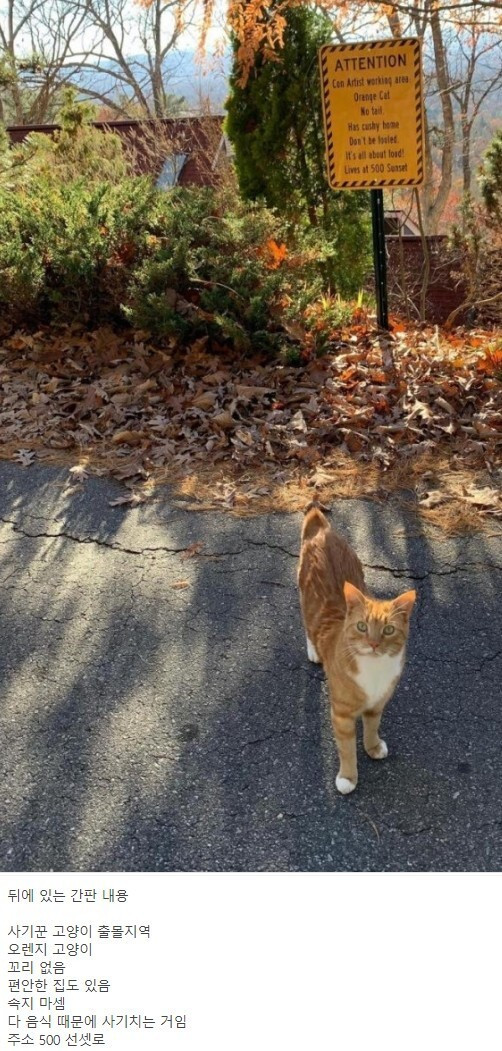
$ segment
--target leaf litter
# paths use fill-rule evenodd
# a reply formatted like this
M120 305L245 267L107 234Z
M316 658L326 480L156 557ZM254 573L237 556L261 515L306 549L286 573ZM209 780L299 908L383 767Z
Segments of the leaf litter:
M304 344L300 368L261 356L236 358L235 351L209 344L205 337L182 349L141 332L118 331L105 327L90 331L79 325L11 335L0 342L0 455L29 467L35 459L72 464L73 483L82 483L89 474L106 474L122 482L129 492L109 503L113 506L138 504L150 497L160 482L175 482L184 506L195 511L215 507L238 513L304 506L309 486L329 501L334 496L367 495L384 500L393 488L407 490L420 514L440 523L445 504L471 524L481 516L501 517L500 487L497 467L502 435L500 355L491 332L439 334L437 330L397 325L393 335L382 336L365 323L341 330L329 354L315 358ZM430 484L423 486L430 465Z

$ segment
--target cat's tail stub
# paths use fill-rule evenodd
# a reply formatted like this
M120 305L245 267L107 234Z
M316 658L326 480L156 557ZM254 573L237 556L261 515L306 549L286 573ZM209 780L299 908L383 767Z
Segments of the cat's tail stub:
M329 523L322 511L318 501L315 499L308 504L305 510L305 516L302 529L302 534L301 538L302 542L313 539L319 532L326 530L330 528Z

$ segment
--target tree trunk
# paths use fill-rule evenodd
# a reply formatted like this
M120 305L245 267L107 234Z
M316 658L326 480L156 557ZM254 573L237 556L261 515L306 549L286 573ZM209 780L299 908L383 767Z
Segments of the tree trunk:
M154 54L152 83L154 112L156 117L160 118L165 115L165 111L162 71L161 38L161 13L159 0L156 0L155 4L154 41Z
M430 22L434 49L436 73L442 109L443 125L443 135L440 182L435 198L430 195L423 198L424 204L424 226L427 234L437 233L440 220L447 202L452 183L454 139L455 141L453 108L451 94L451 84L443 38L438 2L435 0L431 9Z
M470 195L472 178L471 157L471 138L472 122L469 121L466 112L461 112L461 118L462 140L462 162L463 184L463 192L464 196Z
M429 125L427 113L425 110L424 115L424 146L425 152L424 181L420 190L420 194L422 210L422 217L427 215L432 211L434 202L434 182L433 178L434 174Z

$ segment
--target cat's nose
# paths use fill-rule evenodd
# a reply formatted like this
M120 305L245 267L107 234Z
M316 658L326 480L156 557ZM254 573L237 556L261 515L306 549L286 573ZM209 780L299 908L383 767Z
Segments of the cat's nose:
M371 649L375 650L378 648L379 644L378 640L377 642L369 640L368 639L369 645L373 648Z

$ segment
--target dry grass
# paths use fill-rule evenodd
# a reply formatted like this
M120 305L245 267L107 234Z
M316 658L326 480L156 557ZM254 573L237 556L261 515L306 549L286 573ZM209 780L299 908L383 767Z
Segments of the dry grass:
M135 484L133 491L145 501L161 497L166 486L170 487L169 499L177 506L191 512L221 511L240 518L269 513L293 513L302 511L315 494L323 504L330 506L337 500L368 499L383 505L389 501L403 510L416 515L418 532L421 525L431 525L447 536L463 535L488 531L502 535L494 520L463 500L462 491L466 486L480 483L479 471L453 466L447 453L426 453L406 464L399 462L386 471L375 466L355 461L347 454L340 451L313 472L298 466L282 471L279 479L274 465L245 470L233 464L213 465L206 463L187 473L166 468L158 469L144 482ZM41 440L35 452L35 462L61 468L83 467L87 475L106 477L123 462L118 454L93 450L47 450ZM447 497L444 503L432 509L422 508L414 494L419 494L422 479L434 475L434 486L442 489ZM19 449L19 444L0 445L0 460L14 460Z

